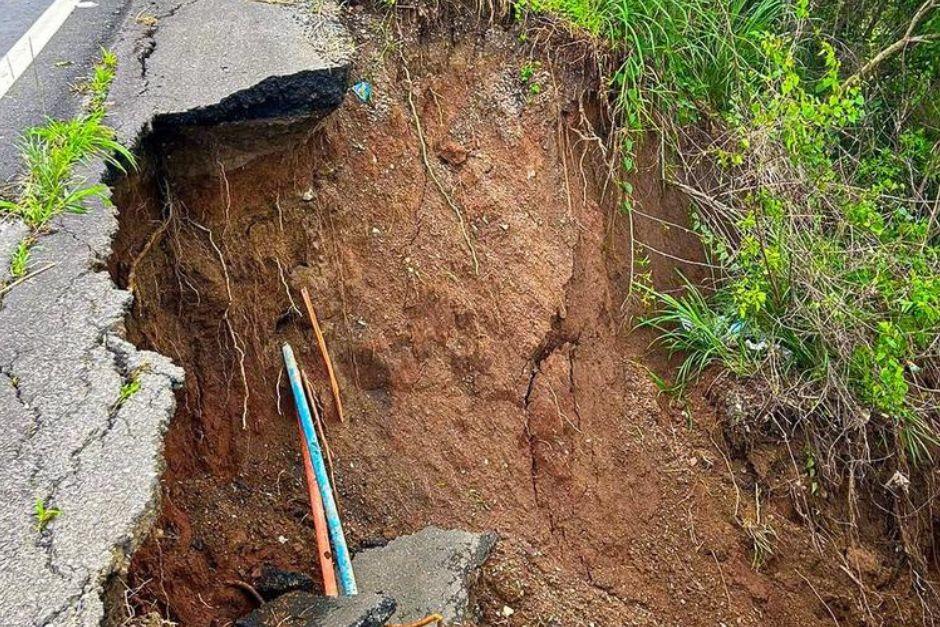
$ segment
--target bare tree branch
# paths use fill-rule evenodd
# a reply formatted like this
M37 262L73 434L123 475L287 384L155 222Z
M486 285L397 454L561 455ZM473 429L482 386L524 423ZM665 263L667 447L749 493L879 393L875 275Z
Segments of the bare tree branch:
M940 0L926 0L915 13L904 34L901 38L882 50L845 81L846 86L865 79L882 63L889 58L898 53L910 45L940 39L940 34L914 35L914 31L930 12L940 4Z

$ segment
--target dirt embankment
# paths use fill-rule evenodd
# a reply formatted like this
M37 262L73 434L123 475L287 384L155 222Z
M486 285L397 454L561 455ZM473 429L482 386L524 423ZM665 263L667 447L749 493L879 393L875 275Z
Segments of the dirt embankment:
M817 548L783 492L767 491L748 460L729 459L714 412L700 396L678 409L660 398L646 368L663 360L646 349L649 338L630 332L628 220L603 198L603 178L595 142L571 130L592 116L579 101L586 69L576 63L540 66L528 85L519 76L529 59L513 33L497 28L394 44L391 23L362 13L349 17L361 47L354 75L373 83L376 99L369 105L352 98L320 126L296 124L175 131L167 128L151 139L148 169L117 187L122 226L111 270L137 294L128 334L135 342L167 354L187 369L187 383L167 438L162 513L152 537L134 557L126 597L135 615L153 611L186 625L225 624L252 607L252 600L227 581L252 579L264 562L313 573L314 555L293 411L281 367L280 345L290 341L325 402L340 505L352 547L363 547L428 525L497 530L503 538L476 591L485 624L808 624L832 621L861 622L870 614L892 624L920 620L902 568L872 547L855 548L848 558L836 542ZM300 288L310 289L339 371L348 421L337 423L301 303ZM661 189L655 150L648 152L635 179L637 207L664 222L683 223L687 209L681 197ZM694 248L680 230L636 217L635 236L674 256L694 256ZM654 278L670 281L671 261L654 255ZM753 566L755 537L773 549L758 569Z

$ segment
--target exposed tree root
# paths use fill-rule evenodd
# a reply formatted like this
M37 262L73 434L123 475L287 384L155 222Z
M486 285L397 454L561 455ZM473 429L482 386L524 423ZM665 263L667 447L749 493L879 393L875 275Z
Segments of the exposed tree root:
M222 268L225 281L228 300L228 304L223 314L222 318L225 323L234 348L238 355L239 368L244 390L241 422L243 430L247 428L248 407L250 394L245 366L245 352L231 322L229 315L233 301L230 278L222 251L215 242L213 235L210 229L190 218L190 222L197 228L206 233L210 244L216 253Z
M428 155L427 144L414 100L413 90L414 86L404 54L400 49L402 68L405 74L407 85L406 91L408 103L412 116L419 141L423 163L428 174L443 197L456 216L462 236L469 251L472 261L475 276L479 274L479 263L473 243L468 232L463 214L451 195L446 189L431 164Z

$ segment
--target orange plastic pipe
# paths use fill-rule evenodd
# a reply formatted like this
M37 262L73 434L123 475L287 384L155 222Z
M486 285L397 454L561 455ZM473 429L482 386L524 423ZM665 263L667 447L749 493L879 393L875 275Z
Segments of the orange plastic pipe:
M298 422L298 427L303 458L306 482L311 509L315 530L318 558L320 566L324 589L324 595L329 596L338 596L337 582L334 570L326 520L321 497L302 429Z

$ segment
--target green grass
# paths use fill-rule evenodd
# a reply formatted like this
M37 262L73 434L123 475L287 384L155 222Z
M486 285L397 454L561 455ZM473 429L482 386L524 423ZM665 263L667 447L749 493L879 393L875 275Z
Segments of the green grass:
M98 158L102 159L119 170L124 171L125 165L134 166L134 157L116 140L114 131L105 124L105 101L108 89L114 77L116 59L112 52L104 51L90 78L80 90L87 94L87 104L81 116L68 120L49 120L43 124L25 131L21 145L24 176L17 200L0 200L0 212L20 218L35 231L43 230L52 219L63 213L85 213L86 202L93 198L107 202L107 187L102 184L90 184L75 173L77 167Z
M61 515L61 510L57 508L47 507L42 498L37 498L34 507L34 517L36 521L36 530L40 532L44 531L52 521Z
M640 325L653 328L658 331L658 341L664 345L671 355L681 353L684 358L676 373L675 389L682 390L697 376L713 364L723 364L743 374L748 362L741 339L744 335L743 326L733 317L717 312L695 286L687 284L684 293L678 296L657 292L646 286L640 287L655 296L662 304L658 314L647 317Z
M729 3L704 0L525 0L520 4L527 9L558 16L577 29L594 37L613 50L619 62L607 78L616 98L621 126L633 130L659 126L657 119L665 116L681 121L695 119L703 109L724 109L730 101L736 86L760 58L759 44L762 33L771 30L785 15L789 5L783 0L733 0Z
M138 375L135 373L128 382L122 385L119 394L118 405L122 404L137 393L141 387L141 383Z
M23 277L27 274L30 254L30 249L33 243L33 239L27 238L20 242L11 257L10 266L10 273L13 279L18 279Z

